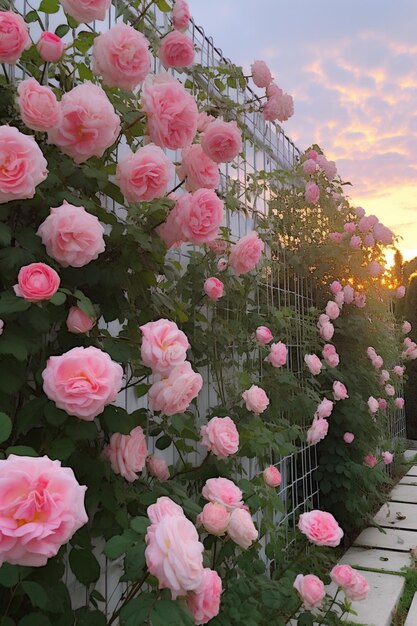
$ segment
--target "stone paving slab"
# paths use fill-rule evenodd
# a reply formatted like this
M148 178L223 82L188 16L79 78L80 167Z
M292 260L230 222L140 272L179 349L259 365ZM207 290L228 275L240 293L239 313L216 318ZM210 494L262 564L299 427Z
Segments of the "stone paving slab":
M358 566L361 568L378 569L388 571L400 572L403 568L411 565L412 559L410 553L375 548L357 547L351 547L343 556L340 560L340 563L348 564L354 567Z
M400 484L402 485L396 485L392 490L390 494L390 501L403 502L408 503L417 504L417 486L415 486Z
M405 476L417 476L417 465L413 465L408 471Z
M417 454L417 450L413 449L415 450L406 450L404 453L404 459L407 461L411 461L415 459Z
M374 517L375 522L381 526L387 528L398 528L412 530L417 530L417 504L410 504L406 503L389 501L383 505ZM416 534L416 545L417 543L417 532Z
M408 613L406 621L404 625L405 626L416 626L417 624L417 592L414 596L413 600Z
M361 532L354 542L355 546L369 547L387 549L403 552L408 552L417 546L417 533L409 530L390 529L392 528L385 529L385 533L376 528L370 527Z
M409 475L405 475L399 482L398 485L406 485L417 486L417 473L416 476Z

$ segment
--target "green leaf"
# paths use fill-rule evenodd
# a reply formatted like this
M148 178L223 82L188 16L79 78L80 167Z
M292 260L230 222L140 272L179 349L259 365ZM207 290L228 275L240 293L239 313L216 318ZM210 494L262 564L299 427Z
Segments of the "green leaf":
M28 596L33 606L38 608L43 609L47 606L48 602L48 595L44 588L39 583L32 581L22 581L22 587L24 591Z
M170 12L172 9L172 7L165 1L167 0L156 0L156 4L159 10L166 13Z
M81 583L87 586L99 579L100 575L100 566L96 558L91 551L73 548L69 554L69 561L72 572Z
M172 441L170 437L167 435L165 435L161 437L156 441L155 445L158 449L163 450L167 448L171 445Z
M26 342L24 337L18 334L16 330L13 332L8 332L7 326L4 336L0 338L0 354L11 354L19 361L26 361L28 355Z
M104 614L98 610L92 611L85 607L81 607L83 608L76 610L76 626L107 626L107 620Z
M132 539L124 534L122 535L116 535L107 541L106 545L104 549L104 553L108 558L112 560L116 559L125 554L127 550L132 543Z
M55 34L60 37L62 38L63 37L69 32L70 28L68 24L60 24L55 30Z
M26 15L24 17L26 23L30 23L34 22L38 20L38 15L37 11L33 10L26 13Z
M39 455L33 448L28 446L23 445L19 445L17 446L12 446L6 449L6 455L8 456L12 454L20 456L25 456L38 457Z
M15 313L22 312L28 309L32 305L28 301L23 298L16 296L13 292L9 291L4 293L0 297L0 316Z
M10 227L6 224L2 223L0 223L0 246L2 247L6 247L10 245L11 241L11 231Z
M62 305L66 301L67 297L66 294L61 291L57 291L49 300L53 305L58 306Z
M82 292L82 291L78 290L74 292L74 295L77 299L77 305L87 316L95 318L96 316L96 311L93 304L89 298Z
M10 588L14 586L19 582L20 576L20 570L19 566L5 563L0 567L0 585L5 587Z
M12 422L9 416L2 412L0 412L0 443L2 443L8 439L11 433L12 429Z
M67 438L62 438L54 441L49 448L48 454L52 459L65 460L69 458L75 449L74 443L71 439Z
M49 14L56 13L58 12L60 7L59 5L59 1L57 0L42 0L41 4L39 6L39 11L41 11Z
M18 622L18 626L51 626L51 623L48 617L41 613L36 612L28 614L24 617Z
M94 40L98 35L99 33L92 32L86 31L82 31L78 33L77 37L74 41L74 47L81 52L85 54L93 44Z
M140 535L145 535L150 524L150 522L149 518L145 517L136 517L131 520L130 525L132 529Z
M136 424L134 418L123 409L112 405L108 405L100 416L100 422L106 432L111 433L117 432L123 434L129 434Z
M68 414L64 411L57 408L53 402L48 402L44 408L44 412L46 419L48 423L54 426L58 427L65 423L68 418Z

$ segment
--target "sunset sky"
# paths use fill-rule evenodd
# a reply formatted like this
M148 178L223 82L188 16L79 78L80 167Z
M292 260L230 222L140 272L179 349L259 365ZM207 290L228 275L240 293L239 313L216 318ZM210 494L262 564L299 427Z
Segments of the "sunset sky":
M348 4L337 0L257 0L188 0L195 20L223 51L224 55L248 71L253 59L263 59L268 63L280 87L294 96L295 116L282 126L301 150L315 142L319 143L328 158L335 160L342 179L353 183L353 188L346 188L354 203L363 206L368 213L374 213L397 234L404 237L399 246L407 260L417 254L417 0L350 0Z

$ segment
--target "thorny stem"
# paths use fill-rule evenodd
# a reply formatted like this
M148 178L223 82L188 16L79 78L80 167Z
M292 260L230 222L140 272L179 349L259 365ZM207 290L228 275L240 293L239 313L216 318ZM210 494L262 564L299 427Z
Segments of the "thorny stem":
M340 590L340 587L338 587L334 596L329 606L329 607L324 615L321 619L317 626L319 626L323 624L325 626L326 622L325 621L326 618L333 606L336 600L336 598Z
M133 27L144 17L147 11L151 6L154 2L154 0L150 0L152 1L148 3L139 15L134 21L131 25Z
M124 607L136 594L140 590L142 586L145 582L149 575L148 570L139 581L135 584L134 584L121 605L118 609L114 611L109 621L108 622L108 626L111 626L119 616L121 611Z
M176 477L180 475L186 474L197 470L201 468L206 462L210 456L210 452L208 452L208 453L199 466L193 467L189 469L178 472L171 476L171 480Z

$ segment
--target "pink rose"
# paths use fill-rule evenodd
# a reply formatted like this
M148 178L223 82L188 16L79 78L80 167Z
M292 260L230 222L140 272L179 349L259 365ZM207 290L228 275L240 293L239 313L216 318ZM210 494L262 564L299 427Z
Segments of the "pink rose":
M379 410L386 410L386 409L388 405L386 400L382 398L378 398L378 404Z
M355 585L357 577L357 572L349 565L341 564L333 567L330 573L331 580L339 587L344 588L351 588Z
M103 83L109 87L117 87L127 90L133 90L144 81L151 68L151 56L149 50L149 42L143 34L131 26L124 23L118 23L108 30L100 34L94 40L92 56L93 60L93 73L102 76Z
M347 390L344 384L338 381L334 381L333 386L333 394L334 398L336 401L343 400L349 398L347 391Z
M173 25L176 30L183 31L188 28L189 22L191 17L189 7L185 0L175 0L172 12Z
M318 155L316 161L319 166L328 180L333 181L337 173L336 165L334 161L328 161L326 157L322 155Z
M306 354L304 357L304 361L311 374L316 377L321 371L322 367L322 363L318 356L313 354Z
M347 598L353 601L360 601L366 599L369 593L370 588L368 582L364 576L357 571L354 582L351 586L344 588L344 592Z
M201 444L219 458L225 458L237 452L239 448L239 434L234 422L229 416L224 417L213 417L206 425L202 426L200 432L202 439Z
M327 418L331 415L333 408L333 402L329 400L325 397L318 406L315 415L315 417L322 418Z
M354 290L350 285L346 285L343 289L344 297L344 301L346 304L350 304L353 302L354 298Z
M166 221L155 229L155 231L164 243L168 249L175 247L180 247L184 243L180 225L176 220L179 212L178 208L179 206L179 202L177 199L177 203L168 215ZM187 201L186 196L181 197Z
M216 502L208 502L203 508L202 512L198 515L198 520L204 527L207 532L216 536L224 535L228 526L230 519L230 512L224 505Z
M254 269L259 262L262 253L264 249L264 242L260 239L255 231L252 232L243 237L235 244L232 247L229 259L229 264L234 270L237 275L243 274L249 272Z
M201 625L206 624L219 613L222 588L222 582L220 577L217 572L206 567L203 572L203 577L199 587L187 595L187 606L193 617L196 625Z
M405 321L404 322L402 326L402 332L405 334L407 334L411 332L412 327L410 323L411 322Z
M273 335L270 329L265 326L260 326L256 329L255 334L256 338L258 342L264 345L266 345L272 341L273 337Z
M106 94L103 89L87 80L63 95L61 101L62 122L56 127L50 130L48 134L48 141L60 148L63 153L69 155L78 165L93 156L102 157L104 153L116 140L120 132L120 120Z
M383 363L383 359L381 356L377 355L371 360L372 364L375 369L379 369L382 367Z
M97 348L91 346L86 348L76 347L59 356L52 356L48 359L46 367L42 372L44 392L50 400L54 401L57 407L64 410L68 415L72 415L86 421L91 421L104 410L105 406L114 401L122 385L123 369L119 364L111 360L109 355Z
M193 371L190 363L186 361L170 369L167 377L153 384L149 391L149 407L154 411L159 411L163 414L169 416L176 414L185 412L192 400L196 398L202 387L203 383L201 375Z
M0 320L0 337L3 333L4 329L4 322L1 318Z
M231 513L230 521L227 530L228 534L233 541L241 547L245 549L249 548L254 541L258 538L258 532L254 525L251 515L249 512L242 508L235 508Z
M201 188L216 189L220 183L220 174L218 165L207 156L203 150L200 144L194 144L182 150L182 162L180 166L177 170L178 177L185 180L185 189L191 192Z
M403 398L401 397L397 397L394 401L395 407L400 410L401 410L404 408L405 402Z
M165 68L183 68L193 66L195 55L194 44L191 38L185 34L176 30L173 30L164 36L161 41L157 54L161 62Z
M215 191L201 188L192 194L184 194L178 199L177 203L169 216L174 223L174 228L180 233L182 240L199 245L210 242L218 236L224 213L224 202L216 195Z
M383 384L387 382L390 378L390 375L388 371L386 370L382 370L381 372L380 379L380 383Z
M194 97L188 93L178 80L168 74L158 74L144 84L141 101L141 105L147 116L148 132L152 142L161 147L166 147L174 150L189 146L192 142L197 130L198 109Z
M391 397L395 395L395 389L391 384L387 384L386 386L385 384L385 391L387 395Z
M28 49L31 45L31 40L29 36L29 27L20 15L11 11L6 11L2 10L0 13L0 63L9 64L15 64L22 54L24 50Z
M77 207L64 201L63 205L51 209L51 213L39 227L37 233L41 238L49 256L57 261L64 267L82 267L94 260L105 250L104 229L97 217L89 213L81 206Z
M156 457L155 455L147 456L146 464L149 475L159 479L161 481L165 481L169 480L170 476L170 472L165 459Z
M280 90L270 96L268 93L268 99L262 112L263 117L265 121L271 121L278 120L281 122L287 121L294 113L294 104L292 96L281 91Z
M359 230L364 233L368 231L373 229L376 224L378 223L378 219L375 215L365 216L365 215L360 218L358 225Z
M305 174L310 175L314 174L317 170L317 166L316 162L312 159L309 159L303 162L303 170Z
M305 191L305 200L310 203L315 204L319 201L320 195L320 190L317 184L311 181L307 183L306 182Z
M265 361L269 363L274 367L278 368L284 366L287 362L288 351L287 347L284 343L280 341L281 342L271 344L270 351Z
M339 307L341 309L343 306L345 297L343 291L341 291L334 296L334 300Z
M97 20L104 20L111 3L111 0L61 0L61 3L66 13L77 21L87 23Z
M231 480L221 477L219 478L211 478L207 480L202 490L202 494L203 498L213 503L221 504L230 512L237 508L241 508L243 504L241 491Z
M197 128L198 132L203 132L207 129L208 125L216 119L216 118L211 115L207 114L208 113L204 111L199 113L198 117Z
M343 227L344 231L347 233L352 234L355 232L356 228L356 224L353 222L346 222Z
M385 269L381 264L375 261L371 261L373 262L370 262L367 268L369 273L372 277L377 277L384 273Z
M325 361L328 366L333 368L338 366L340 361L339 355L337 354L336 349L332 344L326 344L322 350L322 354Z
M355 211L356 216L360 219L365 215L365 210L361 207L357 207L354 209Z
M338 305L333 301L328 301L326 307L326 315L332 320L336 319L338 318L340 314L340 310Z
M281 485L282 477L280 472L275 466L271 465L264 469L263 474L263 480L267 486L275 488Z
M172 368L183 363L186 359L186 353L190 346L186 336L178 327L175 322L164 319L160 319L154 322L150 322L140 327L143 336L141 348L141 357L144 365L151 368L154 372L165 373L169 372Z
M242 149L242 141L241 132L235 121L227 122L217 119L209 125L202 136L201 143L202 149L211 160L217 163L231 162L236 157Z
M227 250L227 242L221 239L216 239L213 241L208 242L208 246L213 252L213 253L217 255L222 254Z
M25 299L31 302L35 302L45 300L49 300L58 290L60 283L60 278L56 271L48 265L41 263L33 263L26 266L21 267L18 274L18 284L13 287L16 295Z
M152 532L148 532L147 537L148 544L145 550L145 558L149 572L158 579L160 589L169 588L174 599L198 588L203 579L203 544L199 542L198 535L195 527L185 516L181 515L164 515L156 525Z
M168 186L174 175L174 167L172 163L162 150L161 148L152 144L141 147L134 153L130 152L121 157L117 165L115 181L120 188L125 198L129 202L135 202L150 201L154 199L163 197L167 191Z
M147 508L147 514L152 524L153 525L157 525L161 520L165 516L181 516L185 517L182 508L172 500L169 497L163 496L158 498L157 498L156 502Z
M260 414L264 412L267 408L269 404L269 399L267 395L263 389L253 384L250 388L242 393L242 397L245 402L247 411L252 411L256 414Z
M373 236L369 233L363 237L363 242L365 246L372 247L375 245L375 240Z
M206 279L204 283L204 292L211 300L216 301L223 297L224 293L224 283L215 277L211 277Z
M392 463L394 458L394 454L388 451L384 451L381 455L384 463L386 465L388 465Z
M321 327L330 321L330 319L328 315L326 314L320 314L318 321L318 323L317 325L319 329Z
M343 436L343 439L345 443L350 444L354 441L355 437L355 435L354 434L349 432L345 432Z
M48 86L42 86L33 78L29 78L20 83L17 90L18 96L17 102L22 120L27 127L34 130L43 131L47 131L59 124L61 117L61 111L60 106L53 91Z
M66 325L69 332L76 334L81 334L89 332L94 326L96 322L96 319L91 317L86 314L77 306L74 306L70 308L66 322Z
M310 428L307 433L307 441L308 445L314 445L325 438L327 436L328 432L329 425L326 419L318 417L315 417L312 423Z
M0 143L1 147L0 158L0 204L15 200L29 199L34 197L38 185L47 178L47 162L33 137L20 133L15 127L7 126L0 126Z
M217 264L217 268L219 272L222 272L226 270L228 266L228 262L227 259L223 258L222 258L218 260Z
M358 235L353 235L350 240L349 243L350 248L354 250L358 250L360 247L362 242L361 237L357 236Z
M373 229L373 232L375 239L384 245L391 245L393 242L394 236L391 230L381 223L376 223Z
M395 297L398 299L404 298L406 290L405 286L399 286L395 291Z
M318 152L315 150L312 149L308 151L307 150L306 155L308 158L313 160L316 161L318 156Z
M378 400L376 399L372 396L370 396L367 402L369 409L369 410L371 413L375 413L378 411L379 405Z
M298 574L294 582L293 587L296 589L300 596L306 609L310 610L321 607L326 594L323 582L316 576L312 574L306 575Z
M337 295L336 294L341 292L343 288L340 282L338 281L333 281L330 286L330 290L333 295Z
M363 462L363 464L372 469L373 468L377 465L378 461L376 457L374 455L370 454L364 457Z
M330 232L328 236L329 239L332 243L339 244L343 241L343 234L338 232Z
M328 323L323 324L320 329L320 334L322 338L326 341L327 341L331 340L334 334L334 329L335 331L333 324L330 322L326 322Z
M405 369L404 367L397 365L393 368L393 373L400 377L401 377L404 375Z
M36 47L39 54L42 59L46 62L50 62L54 63L58 62L63 55L65 50L65 44L60 37L51 32L45 31L41 33L41 35Z
M0 565L4 563L35 567L45 566L48 559L56 555L61 547L68 542L76 531L88 522L84 504L86 487L79 485L71 468L61 466L61 462L57 460L52 461L47 456L39 457L16 456L12 454L5 460L0 460L0 488L2 495L0 506L0 533L2 538L0 548Z
M148 453L145 435L141 427L137 425L128 435L115 433L111 436L109 445L104 448L103 453L104 458L108 459L115 474L119 474L125 478L128 482L133 482L138 478L137 474L141 472L144 467Z
M267 88L272 81L272 76L269 68L265 62L261 60L255 60L251 66L252 79L256 86L260 88Z
M354 298L354 304L359 308L364 308L366 304L366 295L355 291Z
M316 545L323 546L336 547L339 545L344 533L331 513L326 512L319 510L312 510L312 511L301 514L298 523L298 527L301 532L307 536L308 540Z

